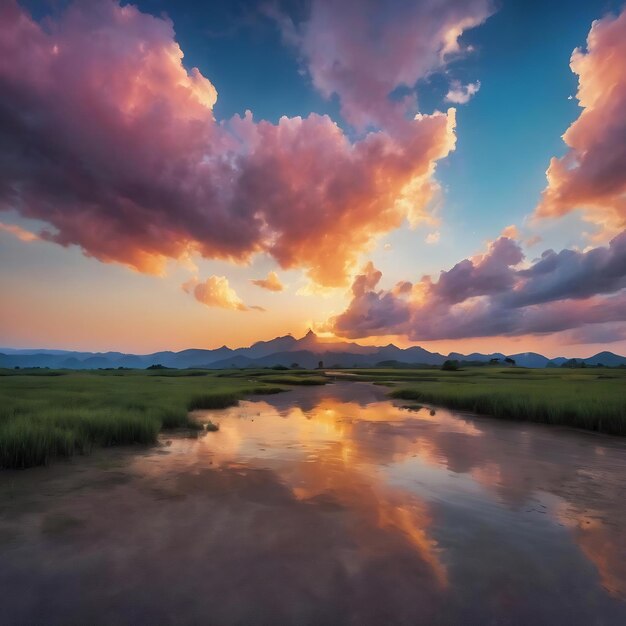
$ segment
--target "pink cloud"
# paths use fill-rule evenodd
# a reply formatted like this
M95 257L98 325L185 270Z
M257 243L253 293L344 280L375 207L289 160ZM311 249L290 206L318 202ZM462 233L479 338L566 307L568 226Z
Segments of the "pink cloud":
M527 267L522 266L524 256L518 243L504 236L491 243L486 253L460 262L447 271L442 271L435 282L428 275L414 284L403 282L388 291L376 289L383 275L370 263L354 281L352 301L344 312L330 320L329 327L336 335L357 338L379 335L402 335L412 340L439 340L504 335L513 336L550 333L571 329L581 329L588 325L626 321L626 230L610 242L609 247L598 247L585 252L566 250L557 253L551 250L546 251L539 260ZM585 329L584 334L591 336L593 332Z
M413 88L417 81L444 67L446 61L466 52L459 40L463 32L482 23L494 11L491 0L426 0L418 2L404 0L382 3L377 0L313 0L309 17L302 23L296 25L286 16L274 10L272 14L277 20L286 40L299 49L315 87L326 97L338 94L343 117L357 128L392 126L398 120L402 120L415 103L414 94L400 101L391 102L389 96L397 87Z
M86 254L105 262L119 262L143 272L162 273L168 259L186 259L191 254L243 262L256 253L269 253L284 268L305 268L312 280L327 286L343 285L361 253L375 237L398 227L407 216L414 222L429 220L428 206L438 188L433 176L436 162L454 149L454 110L395 121L394 129L370 133L353 143L328 116L281 118L278 124L254 121L251 114L217 123L212 112L218 95L212 83L195 68L186 71L171 21L141 13L136 7L107 0L71 4L57 21L47 21L44 29L12 0L0 5L0 209L12 209L50 224L39 236L62 245L79 245ZM395 80L410 81L422 71L418 51L435 60L456 40L450 33L468 14L452 2L442 18L432 7L428 22L437 32L430 38L427 28L403 33L400 46L387 61L392 61L405 45L413 61L401 68ZM479 10L468 24L484 18ZM370 59L360 59L366 69Z
M267 290L276 292L283 291L284 287L279 278L276 272L270 271L265 279L261 279L251 280L252 284Z
M615 234L626 226L626 74L623 61L626 57L626 8L618 17L609 16L594 22L588 37L586 50L576 49L572 55L570 67L580 77L577 95L582 112L566 131L563 138L569 149L564 158L552 158L547 173L548 184L535 211L536 218L560 217L580 207L584 212L585 218L601 227L602 232Z
M413 221L428 220L426 209L438 188L432 177L435 160L447 155L454 147L454 110L446 114L436 114L405 122L403 138L395 138L384 132L371 133L352 145L339 127L326 116L310 115L307 119L282 117L277 127L266 122L254 123L250 116L237 121L236 129L247 137L255 149L242 161L235 198L239 206L250 206L264 218L264 227L274 235L267 248L283 268L309 265L309 276L318 283L328 286L341 285L353 266L360 252L366 248L374 235L396 229L407 217Z

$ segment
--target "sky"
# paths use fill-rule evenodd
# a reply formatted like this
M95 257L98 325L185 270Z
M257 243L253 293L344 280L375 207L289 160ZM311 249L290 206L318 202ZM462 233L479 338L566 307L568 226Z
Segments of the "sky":
M626 354L626 10L622 1L367 0L253 1L221 2L6 0L0 8L0 347L140 351L246 345L288 333L300 336L311 327L322 336L375 344L418 345L441 352L540 352L549 356L587 356L604 349Z

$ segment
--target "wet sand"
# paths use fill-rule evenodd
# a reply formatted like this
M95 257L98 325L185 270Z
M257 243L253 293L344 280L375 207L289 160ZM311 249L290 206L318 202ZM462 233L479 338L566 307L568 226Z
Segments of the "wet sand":
M105 450L47 468L0 473L0 623L5 624L408 624L626 624L626 440L539 425L508 422L427 407L414 412L385 399L385 389L364 383L341 382L323 387L295 389L284 394L256 398L227 410L198 412L198 419L218 422L221 430L191 438L180 435L164 437L156 447Z

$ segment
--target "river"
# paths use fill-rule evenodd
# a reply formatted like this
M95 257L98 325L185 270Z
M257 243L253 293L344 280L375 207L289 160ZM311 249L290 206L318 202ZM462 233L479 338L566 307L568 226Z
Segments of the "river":
M412 411L386 399L384 388L361 382L339 382L328 386L297 388L283 394L253 398L227 410L197 412L198 419L218 422L220 431L192 437L166 434L155 447L108 449L50 467L0 473L0 624L125 624L303 625L530 624L626 624L626 440L542 425L508 422L430 407Z

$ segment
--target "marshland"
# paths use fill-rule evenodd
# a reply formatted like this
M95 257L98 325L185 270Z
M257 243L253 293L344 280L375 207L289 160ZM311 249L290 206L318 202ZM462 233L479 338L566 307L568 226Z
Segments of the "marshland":
M130 444L152 444L161 431L172 429L198 429L198 424L188 415L191 410L225 408L252 394L280 393L296 385L322 385L337 379L369 381L387 388L390 397L418 404L422 402L513 420L539 422L619 435L626 435L626 368L545 369L470 367L454 371L435 369L409 369L345 370L324 372L304 370L277 371L272 369L240 370L99 370L81 372L43 369L0 370L0 468L21 468L50 463L55 458L87 453L94 447Z
M192 370L57 372L51 370L5 371L0 379L2 401L0 495L0 582L6 623L90 624L177 623L249 624L518 623L618 624L626 620L626 525L626 439L597 431L619 432L624 418L624 371L514 371L501 368L478 368L452 372L429 370L276 371L272 370ZM513 407L526 407L523 414L509 414Z

